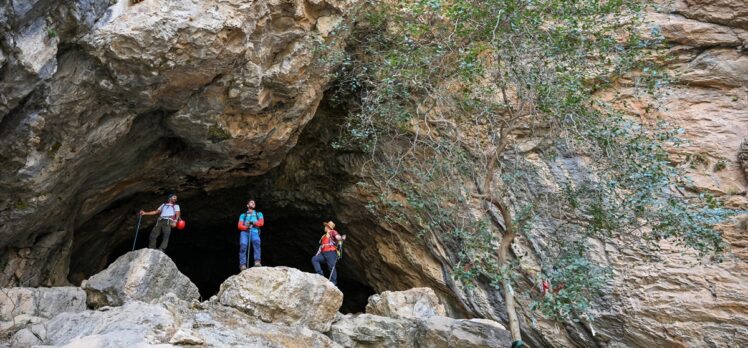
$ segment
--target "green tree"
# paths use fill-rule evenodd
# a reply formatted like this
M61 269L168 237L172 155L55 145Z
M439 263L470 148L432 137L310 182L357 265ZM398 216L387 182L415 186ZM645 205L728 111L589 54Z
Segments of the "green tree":
M513 283L524 276L555 285L541 296L519 293L534 300L532 309L556 320L591 320L590 303L609 279L605 268L592 261L586 238L631 240L643 248L656 248L658 240L667 239L709 255L719 255L723 248L721 236L713 227L731 213L705 197L683 195L678 188L685 184L683 173L671 164L665 146L679 146L678 132L645 115L627 115L614 98L601 98L601 93L623 83L634 86L636 90L653 96L666 78L658 68L656 30L644 37L639 34L644 3L639 1L498 0L412 1L370 2L354 27L348 55L342 59L334 96L350 110L338 148L364 150L372 155L364 168L370 174L372 190L382 192L370 210L390 223L443 239L454 253L454 276L465 285L484 278L502 290L513 340L521 340ZM538 176L527 157L532 154L549 161L567 158L578 159L587 172L582 177L562 182L562 190L539 190ZM520 235L529 240L536 225L553 226L540 274L529 275L520 268L511 246ZM481 206L480 215L468 210L468 206Z

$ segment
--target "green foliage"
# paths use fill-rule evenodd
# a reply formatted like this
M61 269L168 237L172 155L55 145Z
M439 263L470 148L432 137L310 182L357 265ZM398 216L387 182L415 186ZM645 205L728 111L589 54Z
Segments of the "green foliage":
M370 211L385 222L437 238L451 251L454 277L467 286L478 280L487 280L496 287L504 279L516 281L521 270L517 259L501 265L495 253L507 225L495 208L478 198L485 180L493 184L491 190L510 210L515 230L530 241L537 224L557 226L541 258L541 277L565 287L547 296L536 298L532 308L555 319L591 318L591 302L608 280L609 271L593 262L585 242L588 238L632 240L634 246L656 249L658 240L668 239L706 255L719 255L723 248L721 236L713 227L732 213L705 197L685 197L678 189L687 183L680 169L673 167L665 147L680 145L679 132L660 123L642 124L622 113L616 102L594 97L595 93L616 87L623 79L643 95L655 95L668 79L650 53L661 41L656 28L645 38L639 34L644 1L488 0L418 0L395 2L371 1L354 26L348 55L339 59L332 99L351 111L343 124L344 131L334 145L338 149L363 151L372 155L366 169L371 173L372 187L383 193L370 206ZM586 159L590 167L585 180L567 181L557 193L537 190L536 171L526 158L528 150L546 154L549 162L561 156ZM539 139L534 151L519 145L527 139ZM488 171L493 156L500 160L493 173ZM478 214L467 207L483 207Z
M219 125L215 124L209 126L207 131L207 135L208 139L215 143L226 140L231 139L231 134Z
M55 157L56 154L59 150L61 146L61 144L60 142L56 142L50 146L47 150L46 152L47 156L51 159Z

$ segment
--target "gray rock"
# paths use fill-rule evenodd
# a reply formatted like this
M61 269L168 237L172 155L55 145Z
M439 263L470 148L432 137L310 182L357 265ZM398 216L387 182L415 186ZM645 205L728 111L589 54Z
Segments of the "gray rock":
M30 328L25 328L20 330L11 337L10 342L11 346L16 347L29 347L40 344L42 343L42 339L36 335L34 333Z
M119 306L132 300L150 301L158 298L167 293L172 293L183 299L190 300L199 298L198 288L184 275L177 268L173 261L161 251L153 249L142 249L127 253L119 258L106 269L85 281L81 286L87 292L87 305L96 308L104 306Z
M482 319L454 319L441 316L433 316L424 320L419 320L418 333L416 337L416 341L419 347L448 348L510 347L512 341L510 332L505 329L501 324L492 320Z
M162 305L158 304L149 304L136 301L127 303L120 307L106 307L101 310L76 313L63 313L51 319L45 324L46 330L46 336L44 344L57 346L62 345L108 347L132 347L145 344L167 343L176 331L177 325L171 312Z
M328 331L333 320L342 303L343 295L335 286L326 279L318 275L302 272L296 269L285 267L253 267L227 279L221 286L218 297L221 304L239 309L243 312L266 322L305 326L313 330L324 332Z
M74 314L70 313L62 314L48 321L45 326L46 332L43 345L79 347L130 347L150 345L170 346L175 345L201 345L211 347L309 347L334 348L339 346L323 334L303 327L293 327L263 323L257 319L250 317L236 309L209 302L200 303L184 301L171 294L149 303L134 301L118 307L105 307L100 310L91 310ZM23 337L30 339L25 332Z
M86 309L86 293L79 288L73 287L54 287L52 288L12 288L0 289L0 321L8 321L20 315L39 317L48 319L60 313L67 312L79 312Z
M330 330L327 334L332 340L344 347L415 347L415 341L417 330L417 325L414 320L402 319L398 319L368 314L361 314L357 315L346 315L339 318L333 323Z
M366 313L396 318L427 318L435 315L446 316L445 308L440 302L434 291L430 288L422 287L424 288L415 288L404 291L386 291L380 294L372 295L369 299L366 308Z
M511 343L511 334L499 323L491 320L481 319L454 319L442 316L432 316L426 319L412 318L392 318L368 314L340 316L333 324L327 335L343 347L361 348L366 347L411 347L448 348L509 347Z

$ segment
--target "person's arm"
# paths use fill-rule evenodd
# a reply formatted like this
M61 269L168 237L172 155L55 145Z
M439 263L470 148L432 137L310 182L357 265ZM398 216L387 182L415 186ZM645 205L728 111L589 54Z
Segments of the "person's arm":
M336 239L337 241L341 241L346 239L346 236L344 235L341 236L340 234L336 234Z
M247 231L249 228L249 226L245 225L244 221L245 215L243 214L241 214L237 226L240 231Z
M180 220L181 212L182 211L176 211L175 213L175 217L177 221Z
M147 211L140 210L140 215L153 215L160 214L161 210L161 207L158 208L158 209L151 211Z

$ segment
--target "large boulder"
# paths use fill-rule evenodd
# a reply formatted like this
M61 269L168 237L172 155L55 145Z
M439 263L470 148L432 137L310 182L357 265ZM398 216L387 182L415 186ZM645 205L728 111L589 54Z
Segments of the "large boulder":
M29 332L19 332L12 338L12 342L33 342L36 338L36 344L77 347L132 347L156 345L169 346L199 345L210 347L305 347L334 348L340 347L323 334L303 327L293 327L265 323L249 316L233 308L223 306L215 302L198 303L181 300L173 294L169 294L151 303L134 301L118 307L109 307L77 313L64 313L50 320L32 338Z
M12 288L0 289L0 337L4 338L11 337L10 344L14 347L25 347L40 344L39 336L44 334L44 329L41 323L61 313L70 312L80 312L86 310L86 293L79 288L71 287L55 287L53 288Z
M511 334L500 324L492 320L480 319L454 319L442 316L432 316L428 318L392 318L368 314L348 315L338 317L327 334L332 340L346 348L382 347L405 348L415 347L448 348L510 347L511 343Z
M324 332L328 331L333 320L342 303L343 295L336 287L325 278L315 274L305 273L293 268L283 267L254 267L229 278L221 285L218 297L221 304L236 308L247 314L267 322L305 326L313 330Z
M360 314L358 315L350 315L340 316L332 325L330 330L327 334L332 340L346 348L351 347L415 347L415 339L417 331L417 324L415 321L406 319L397 319L368 314Z
M372 295L369 299L366 308L366 313L394 318L427 318L436 315L442 316L446 315L445 309L434 292L431 288L424 287L422 288L415 288L404 291L386 291L380 294Z
M103 271L89 278L81 286L86 292L88 305L95 308L103 306L119 306L132 300L150 301L158 298L167 293L174 293L177 297L187 300L198 299L200 295L197 287L184 275L177 268L173 261L161 251L153 249L142 249L124 254Z
M511 343L511 333L496 321L484 319L454 319L441 316L434 316L424 320L419 320L419 327L416 339L419 347L448 348L510 347Z
M79 312L86 309L86 293L79 288L75 287L55 287L51 288L12 288L0 289L0 321L11 321L15 318L22 315L39 317L48 319L60 313L67 312Z

